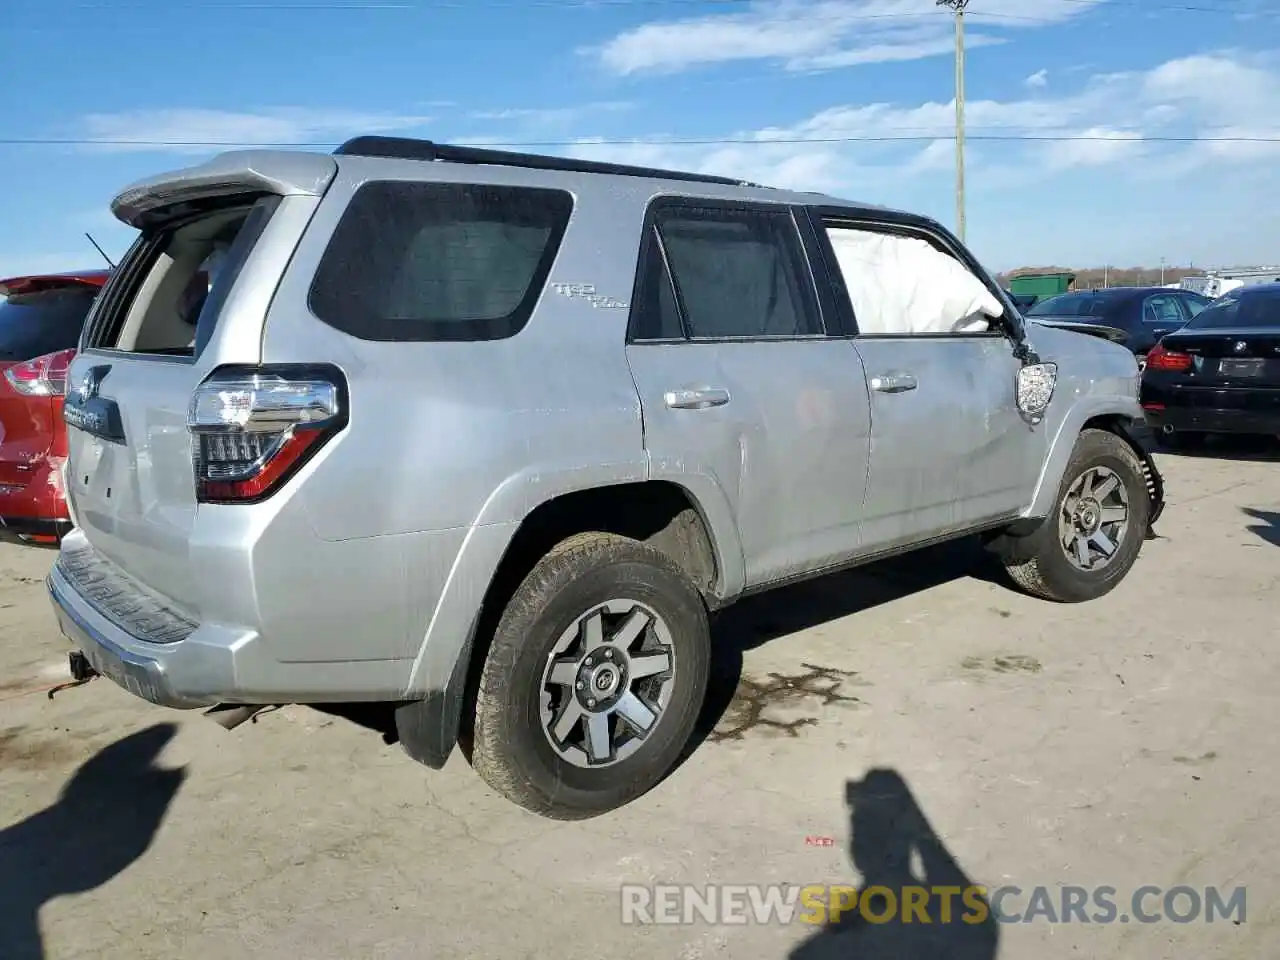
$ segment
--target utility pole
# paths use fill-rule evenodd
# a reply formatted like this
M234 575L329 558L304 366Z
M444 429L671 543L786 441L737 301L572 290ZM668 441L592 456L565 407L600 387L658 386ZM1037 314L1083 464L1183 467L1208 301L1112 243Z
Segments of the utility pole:
M956 122L955 138L956 148L956 215L957 233L961 241L965 241L965 204L964 137L965 133L964 106L964 12L970 0L935 0L935 5L951 8L955 14L955 88Z

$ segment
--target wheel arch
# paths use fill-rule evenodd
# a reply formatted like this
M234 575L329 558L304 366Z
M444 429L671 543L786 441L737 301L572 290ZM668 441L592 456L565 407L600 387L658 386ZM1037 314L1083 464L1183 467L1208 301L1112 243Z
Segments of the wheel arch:
M1080 401L1063 421L1051 444L1031 505L1024 515L1026 519L1038 520L1048 515L1053 509L1057 494L1079 435L1086 429L1102 429L1117 435L1129 444L1142 464L1151 503L1151 521L1152 525L1163 510L1164 500L1163 482L1153 458L1154 438L1136 399L1125 397L1100 397Z
M411 757L433 768L441 768L460 738L469 742L471 710L490 636L507 601L534 564L557 543L575 534L594 531L614 533L649 543L668 555L689 577L712 610L740 593L745 576L742 553L729 505L722 492L700 490L669 480L620 481L558 492L539 501L519 523L476 525L469 533L453 569L465 571L465 576L450 576L415 663L406 694L408 701L396 709L396 727L402 744ZM446 625L433 622L446 610L467 610L470 622L460 627L455 615L445 615Z

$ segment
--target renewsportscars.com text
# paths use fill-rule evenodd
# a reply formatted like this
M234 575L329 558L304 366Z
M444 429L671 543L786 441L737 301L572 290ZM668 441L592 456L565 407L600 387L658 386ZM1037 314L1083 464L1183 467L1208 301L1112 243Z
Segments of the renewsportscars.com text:
M1089 887L1066 885L1049 887L909 886L894 889L874 886L861 890L851 886L827 885L670 885L624 885L621 891L623 924L787 924L795 922L822 925L857 916L869 923L963 924L1004 923L1077 923L1092 924L1225 922L1242 923L1246 921L1246 887L1230 888L1146 885L1122 895L1112 886Z

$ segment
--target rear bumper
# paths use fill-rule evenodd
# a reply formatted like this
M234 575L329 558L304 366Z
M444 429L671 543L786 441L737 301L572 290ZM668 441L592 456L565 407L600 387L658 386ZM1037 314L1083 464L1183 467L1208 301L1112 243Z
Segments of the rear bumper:
M6 469L5 474L15 482L0 482L0 523L17 536L42 535L61 536L71 525L67 504L63 495L62 474L63 458L50 457L22 464L22 470Z
M1174 406L1162 410L1150 409L1145 410L1148 421L1156 430L1189 431L1199 431L1211 433L1250 434L1280 434L1280 412Z
M100 675L108 678L134 695L165 707L188 709L215 704L216 700L190 698L176 690L164 660L146 654L135 648L127 635L111 635L78 603L72 586L55 566L46 581L60 630Z
M34 519L18 516L0 515L0 536L11 537L24 542L44 543L51 545L55 544L72 529L73 525L69 520Z
M74 649L81 651L95 670L134 695L155 704L182 709L228 704L270 704L305 702L393 701L403 698L411 661L326 661L286 662L275 659L258 631L212 623L188 624L180 630L183 614L164 608L154 596L131 591L127 579L108 570L91 569L89 574L66 562L68 554L85 547L78 530L64 541L62 554L45 581L60 629Z
M1147 420L1157 430L1181 430L1219 433L1280 434L1280 389L1272 387L1222 387L1191 385L1148 374L1142 383L1141 400Z

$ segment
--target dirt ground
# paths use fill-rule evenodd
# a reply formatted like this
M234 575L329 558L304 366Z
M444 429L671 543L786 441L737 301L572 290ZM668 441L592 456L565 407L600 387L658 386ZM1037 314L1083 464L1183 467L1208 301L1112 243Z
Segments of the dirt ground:
M1251 958L1277 955L1280 906L1279 774L1272 762L1280 661L1274 650L1280 568L1280 467L1263 447L1235 443L1198 457L1162 456L1170 507L1129 578L1103 601L1064 607L1014 594L967 544L949 546L741 603L717 623L720 662L701 746L664 784L628 808L586 823L554 823L526 814L490 792L457 753L440 773L417 766L381 735L385 713L283 707L229 732L198 714L149 707L102 679L48 698L43 689L65 677L67 648L57 633L42 582L54 554L37 548L0 545L0 958L10 959L271 957L344 958L706 958L940 957ZM916 924L696 923L636 926L623 923L622 884L900 884L910 865L930 883L1041 888L1113 886L1122 914L1139 887L1247 888L1247 918L1152 922Z

